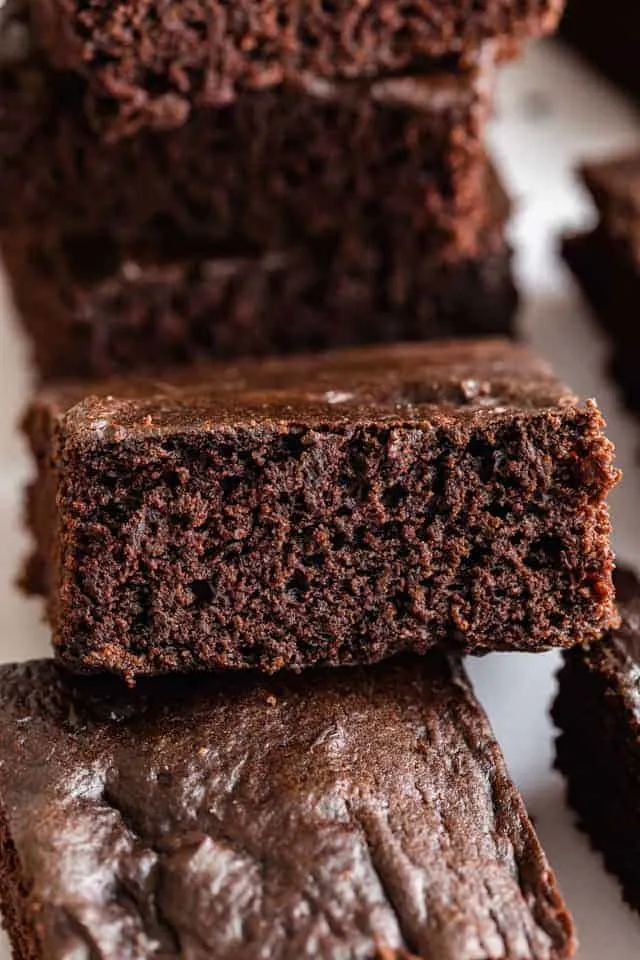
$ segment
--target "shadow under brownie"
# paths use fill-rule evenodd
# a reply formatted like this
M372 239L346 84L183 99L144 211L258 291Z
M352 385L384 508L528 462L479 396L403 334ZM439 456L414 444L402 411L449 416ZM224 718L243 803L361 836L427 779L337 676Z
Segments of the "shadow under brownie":
M5 920L18 960L54 960L87 954L109 960L177 957L256 960L261 957L372 960L559 960L573 955L575 944L571 920L488 723L460 666L435 654L425 659L392 662L381 667L310 672L301 677L218 679L211 677L142 684L133 692L102 678L93 682L73 679L49 660L0 667L0 888Z
M77 72L87 78L90 90L86 105L93 124L113 138L131 134L144 125L162 129L182 125L194 105L221 106L233 101L243 89L266 89L292 78L311 76L327 79L376 76L403 71L415 72L425 60L473 55L480 42L496 39L508 45L555 29L564 0L423 0L411 5L389 4L381 0L366 0L355 6L348 0L326 3L315 0L275 0L269 3L245 0L229 5L217 0L190 0L186 3L133 0L115 5L108 0L87 4L77 0L27 0L10 0L4 15L4 49L35 45L57 67Z
M567 778L568 801L578 814L580 824L588 834L594 846L603 853L607 868L620 879L624 897L634 909L640 910L640 819L637 800L640 769L640 584L635 574L628 570L617 571L614 578L622 624L618 629L605 634L601 641L566 652L559 676L559 690L553 709L553 717L560 731L556 747L556 766Z
M580 404L528 350L505 341L491 340L367 348L285 360L194 369L163 380L130 379L91 385L52 385L33 399L24 424L39 468L30 495L30 519L38 549L29 566L30 587L46 592L56 654L76 670L108 669L126 676L207 668L278 668L376 661L402 650L421 652L437 644L475 653L498 649L540 650L597 637L614 619L607 493L618 477L595 403Z

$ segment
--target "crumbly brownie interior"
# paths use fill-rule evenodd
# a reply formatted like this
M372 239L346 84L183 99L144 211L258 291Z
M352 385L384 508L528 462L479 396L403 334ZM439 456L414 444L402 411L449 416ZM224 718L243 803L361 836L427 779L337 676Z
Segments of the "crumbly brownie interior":
M267 5L251 0L242 0L231 9L219 0L190 0L188 4L172 2L159 5L151 0L137 0L114 7L110 2L87 3L82 0L33 0L31 7L36 39L56 65L86 74L91 79L92 95L87 104L93 123L115 138L132 134L143 125L163 129L183 125L193 104L221 106L233 101L239 90L275 86L290 77L309 75L321 78L378 76L405 70L417 70L421 62L449 55L470 56L484 40L513 41L553 31L558 21L564 0L421 0L417 5L389 8L377 0L368 0L355 10L349 0L340 0L330 5L313 0L302 3L282 0Z
M341 361L308 360L266 366L284 379L247 390L213 371L191 395L141 387L145 400L90 398L59 415L46 399L34 405L28 427L49 415L60 439L49 463L57 467L57 504L43 504L38 516L50 520L35 532L50 569L50 608L58 654L78 669L101 667L129 674L209 667L259 667L263 670L377 660L402 649L421 651L441 642L463 650L542 649L596 636L612 619L609 526L605 497L616 476L600 415L592 403L581 408L524 352L499 341L466 346L439 344L435 357L463 359L452 371L420 368L435 348L415 345L340 354Z
M553 717L561 732L557 740L556 765L567 778L568 800L596 848L602 851L608 869L619 878L625 898L634 909L640 910L640 842L637 829L637 786L640 775L640 751L638 747L640 728L638 654L640 650L640 584L633 573L616 571L615 581L623 621L622 628L587 649L577 648L566 653L564 665L559 675L559 693L553 708Z
M169 243L174 235L226 245L226 255L333 237L342 233L374 232L400 243L405 232L422 237L423 245L443 231L453 231L458 219L467 235L482 216L486 162L481 133L490 106L493 60L487 51L468 69L453 73L448 64L432 65L423 75L334 83L305 78L276 89L249 93L221 109L196 111L187 123L175 131L145 132L121 143L107 144L89 127L83 115L86 98L85 84L72 76L53 73L36 60L0 73L3 95L0 152L4 160L0 172L0 224L51 230L52 222L59 232L98 232L108 224L118 244L140 240Z
M256 960L266 954L286 960L348 956L357 960L440 957L444 960L557 960L574 955L572 922L486 719L460 668L436 656L359 670L309 672L301 678L178 681L140 686L132 694L101 679L89 687L47 661L0 669L0 784L3 830L19 857L7 856L0 871L1 894L7 904L21 880L27 895L15 898L22 922L41 949L31 956L59 958L91 951L96 957L180 957Z

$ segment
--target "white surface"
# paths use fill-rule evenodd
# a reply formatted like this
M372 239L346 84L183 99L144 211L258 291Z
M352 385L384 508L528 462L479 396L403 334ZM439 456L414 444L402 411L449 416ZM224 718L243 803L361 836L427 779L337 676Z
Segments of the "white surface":
M560 375L583 396L596 396L606 413L625 479L612 498L616 550L627 561L640 562L640 469L633 461L640 442L639 424L621 413L613 388L602 379L604 349L588 320L577 294L555 254L558 233L567 225L576 226L589 220L590 210L570 173L575 160L640 140L640 118L623 101L551 43L533 47L522 62L503 70L492 137L496 158L518 203L512 233L519 250L518 269L527 300L521 323L531 341L554 363ZM560 778L551 771L552 731L547 714L558 659L552 655L498 655L470 663L471 672L503 746L513 774L522 791L576 921L581 944L579 960L635 960L640 954L640 919L623 906L616 883L604 873L600 860L575 828L564 803ZM28 469L28 461L14 430L28 386L24 349L10 321L8 309L0 307L0 617L1 659L11 660L43 655L47 650L47 638L37 602L23 599L12 584L26 547L20 525L20 485ZM0 960L8 960L9 952L0 942Z

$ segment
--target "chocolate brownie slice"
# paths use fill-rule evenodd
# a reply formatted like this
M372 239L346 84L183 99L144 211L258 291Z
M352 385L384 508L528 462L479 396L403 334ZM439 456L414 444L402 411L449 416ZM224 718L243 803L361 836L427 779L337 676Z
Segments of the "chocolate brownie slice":
M560 35L607 77L637 98L640 97L640 65L637 40L640 33L640 7L636 0L610 0L605 11L600 0L568 0L567 9L560 26Z
M492 193L488 221L479 235L477 253L452 252L446 239L426 250L411 233L390 248L378 234L363 236L348 231L338 244L323 242L257 256L223 255L216 245L185 245L184 250L118 245L106 235L50 238L15 232L3 236L1 243L16 305L31 342L37 367L44 377L79 377L102 376L132 369L155 369L202 359L299 352L358 343L513 333L517 299L511 272L511 254L503 231L508 205L499 188Z
M133 693L108 680L74 680L49 660L0 667L0 888L6 924L19 960L91 955L107 960L155 958L310 958L486 960L556 960L574 955L572 921L490 728L460 666L434 655L370 668L310 672L298 678L224 680L210 678L141 684Z
M33 399L25 423L40 471L33 493L31 515L39 552L35 566L44 576L57 656L78 671L105 669L128 676L180 670L257 667L263 670L376 661L402 650L422 652L437 644L475 653L498 649L539 650L593 638L614 621L607 493L618 477L595 402L580 404L529 351L506 340L397 345L186 371L172 379L111 381L92 386L54 384Z
M131 140L107 146L89 127L83 116L86 89L79 80L54 74L33 61L8 69L0 79L0 227L64 233L108 233L116 243L146 242L178 245L200 239L243 254L333 238L346 231L377 237L391 248L409 234L426 248L446 237L457 246L472 246L483 214L486 171L483 130L489 104L493 63L486 51L463 73L435 67L418 76L335 83L307 77L269 91L245 93L225 108L196 110L188 123L172 133L143 133Z
M320 79L355 78L418 70L425 60L471 55L484 40L516 41L552 31L558 22L564 0L421 0L417 5L390 5L383 0L368 0L355 6L348 0L333 3L247 0L229 6L219 0L190 0L186 3L143 0L114 4L108 0L9 0L4 29L13 37L18 29L34 49L41 49L56 67L84 75L91 91L86 104L93 123L113 138L133 133L143 125L163 129L182 125L193 106L226 106L243 89L263 90L291 79L313 76Z
M557 766L567 778L569 801L596 848L603 852L607 868L620 879L624 896L631 906L640 911L640 818L638 810L638 780L640 772L640 582L631 570L616 571L614 579L622 622L620 628L607 633L601 641L566 652L563 667L559 674L559 689L552 715L561 731L557 741Z
M640 408L640 389L637 376L637 363L640 352L640 333L637 322L637 313L640 306L640 152L586 164L580 170L581 179L592 197L598 214L598 224L590 231L565 237L562 246L563 255L579 284L597 320L611 343L613 360L613 372L629 405L636 409Z

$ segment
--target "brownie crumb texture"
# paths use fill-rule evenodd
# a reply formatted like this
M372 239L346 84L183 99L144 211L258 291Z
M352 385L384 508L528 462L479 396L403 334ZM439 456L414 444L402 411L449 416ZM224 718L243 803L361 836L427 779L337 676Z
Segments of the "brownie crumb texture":
M448 56L464 61L484 41L498 40L506 53L521 40L553 31L565 2L559 0L425 0L409 6L389 6L378 0L367 0L356 7L348 0L334 2L282 0L267 4L254 0L240 0L231 8L220 0L193 0L160 4L152 0L132 0L114 5L110 0L31 0L31 35L55 66L85 75L90 81L92 94L87 105L93 123L112 138L129 136L144 126L165 129L183 125L194 106L222 106L233 100L241 89L263 89L279 85L289 77L312 76L320 79L359 78L415 70L426 61Z
M46 586L57 654L76 669L107 669L130 675L202 668L277 668L376 661L402 650L421 652L439 643L475 653L496 649L540 650L592 639L614 621L607 494L617 477L601 415L592 401L582 406L528 350L500 340L375 348L201 370L199 385L191 372L164 382L131 379L92 386L51 387L34 400L25 425L41 472L32 493L30 515L39 550L31 566Z

